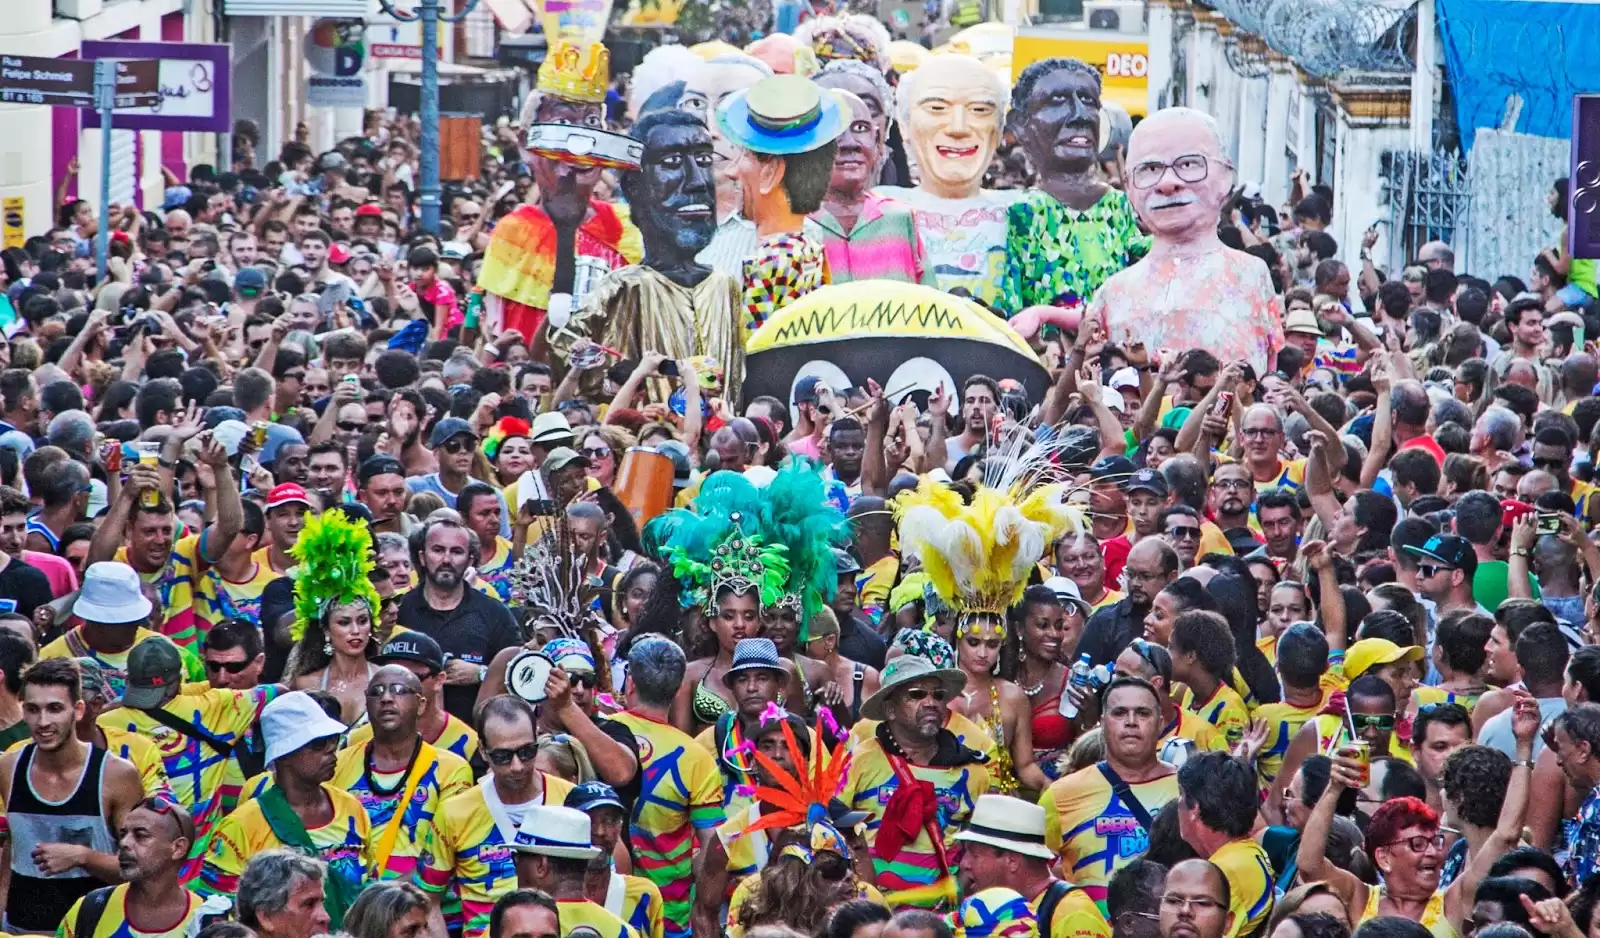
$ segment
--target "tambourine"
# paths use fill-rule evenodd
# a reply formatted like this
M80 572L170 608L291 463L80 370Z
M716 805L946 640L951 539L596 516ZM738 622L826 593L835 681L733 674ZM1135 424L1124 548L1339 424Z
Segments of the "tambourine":
M525 650L513 657L507 667L505 681L507 688L516 696L530 703L539 703L545 699L547 681L555 667L554 661L540 652Z
M643 143L631 137L595 128L571 124L542 123L530 125L526 135L525 148L535 155L583 167L599 167L624 170L637 170L642 159Z

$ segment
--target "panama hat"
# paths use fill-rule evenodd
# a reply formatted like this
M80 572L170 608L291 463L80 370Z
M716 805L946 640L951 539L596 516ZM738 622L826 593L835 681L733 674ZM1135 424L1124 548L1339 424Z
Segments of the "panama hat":
M955 842L979 843L999 849L1043 860L1054 860L1056 855L1046 844L1046 815L1043 807L1017 798L994 794L985 794L978 799L966 828L953 838Z
M746 91L729 98L717 111L717 123L730 141L752 152L769 155L793 155L809 152L837 139L843 133L844 124L838 100L809 79L793 75L780 75L762 79Z
M899 688L910 683L927 678L936 678L943 683L948 693L953 696L963 689L967 681L965 673L955 668L944 669L937 667L927 659L913 654L906 654L888 661L881 673L881 687L862 704L860 712L865 719L880 720L885 718L884 710L889 697Z
M528 808L524 819L515 836L513 847L515 851L561 858L588 860L598 856L603 852L592 844L590 817L582 811L575 808L539 805Z

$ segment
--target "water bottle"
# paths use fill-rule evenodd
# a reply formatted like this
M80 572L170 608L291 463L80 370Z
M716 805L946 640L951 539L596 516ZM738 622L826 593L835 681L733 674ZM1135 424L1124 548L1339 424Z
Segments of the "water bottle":
M1092 670L1089 654L1085 653L1080 655L1077 661L1071 666L1068 684L1068 691L1063 693L1062 704L1060 710L1061 714L1069 718L1076 718L1079 712L1079 705L1071 698L1070 689L1075 688L1088 689Z

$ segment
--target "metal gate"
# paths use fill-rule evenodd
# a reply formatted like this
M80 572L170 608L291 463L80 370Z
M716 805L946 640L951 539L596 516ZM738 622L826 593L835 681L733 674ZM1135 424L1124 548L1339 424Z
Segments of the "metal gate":
M1470 248L1470 220L1472 199L1467 160L1459 151L1423 151L1385 151L1381 160L1382 194L1389 211L1391 272L1414 259L1422 244L1435 240L1449 244L1458 258L1466 255Z

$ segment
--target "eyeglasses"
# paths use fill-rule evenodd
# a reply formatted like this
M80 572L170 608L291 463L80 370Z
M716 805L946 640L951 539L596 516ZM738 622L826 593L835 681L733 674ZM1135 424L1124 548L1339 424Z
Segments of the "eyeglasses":
M1444 849L1446 837L1441 830L1432 835L1418 835L1393 841L1378 846L1390 848L1404 844L1412 853L1424 853L1428 848L1439 849Z
M1198 540L1201 536L1201 529L1196 526L1178 526L1180 527L1169 528L1166 534L1176 539L1189 539Z
M398 698L418 694L418 690L400 682L370 684L364 693L368 699L379 699L388 694Z
M593 448L584 448L580 450L581 454L593 460L599 460L611 457L612 453L610 449L604 446Z
M945 702L949 697L949 692L942 687L930 690L925 688L911 688L904 692L906 698L913 701L921 701L930 697L937 702Z
M1263 439L1270 438L1282 432L1274 428L1257 428L1243 428L1240 432L1243 437L1253 439Z
M1430 578L1442 572L1453 572L1455 568L1447 566L1432 564L1422 564L1418 566L1420 576L1426 578Z
M1252 488L1253 484L1250 480L1240 479L1220 479L1213 481L1212 486L1219 489L1226 490L1230 489L1241 490L1247 490Z
M207 672L225 671L230 674L241 674L253 663L249 660L232 662L221 662L208 659L203 662Z
M1163 907L1175 910L1180 913L1191 908L1197 914L1219 911L1224 907L1222 903L1208 897L1189 897L1166 893L1159 898Z
M1133 166L1129 172L1130 181L1136 189L1149 189L1155 187L1170 169L1180 181L1188 183L1197 183L1207 178L1209 171L1209 160L1204 156L1197 153L1178 157L1170 163L1155 160L1145 161ZM1225 166L1230 165L1223 161L1219 161Z
M1358 733L1364 730L1373 729L1383 733L1392 732L1395 725L1395 717L1391 714L1350 714L1351 725Z
M306 375L305 371L292 371L285 373L282 377L283 380L303 381Z
M457 437L446 441L442 444L441 448L447 452L452 454L456 454L470 448L473 444L462 438Z
M537 745L531 743L514 749L492 749L486 750L486 757L491 764L501 766L506 766L511 764L514 758L526 764L531 763L536 756L538 751Z

